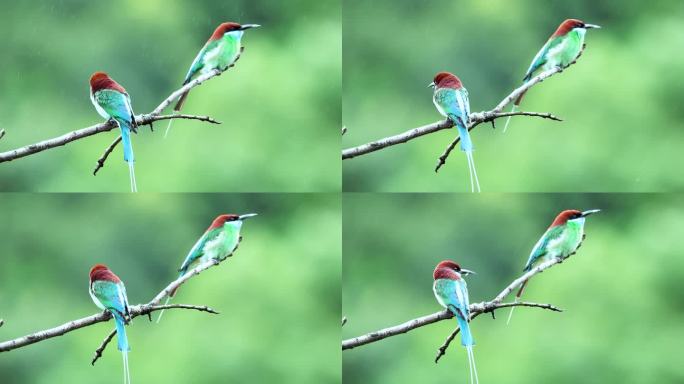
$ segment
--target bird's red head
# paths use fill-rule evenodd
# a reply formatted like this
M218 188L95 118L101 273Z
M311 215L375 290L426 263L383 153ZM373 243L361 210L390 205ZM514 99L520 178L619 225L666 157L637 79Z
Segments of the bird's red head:
M448 72L440 72L434 76L433 82L434 86L438 88L448 88L459 89L463 86L460 80L456 75Z
M461 268L459 264L453 261L449 260L444 260L437 264L433 273L433 277L435 280L440 279L449 279L456 280L460 279L459 274L461 272Z
M209 40L216 40L221 38L226 33L233 31L242 30L242 26L238 23L232 22L224 22L217 27L211 36Z
M578 210L565 210L560 213L557 216L553 222L552 221L551 227L559 225L564 225L569 220L570 220L582 217L582 212Z
M553 35L552 37L563 36L575 28L584 28L586 24L582 21L577 19L568 19L563 21Z
M109 77L107 73L98 71L92 74L90 78L90 82L91 92L93 93L103 89L112 89L118 91L122 93L126 93L125 89L119 84L115 81Z
M111 281L117 283L121 281L106 265L102 264L97 264L92 267L90 271L89 276L91 282L97 280L106 280Z
M215 218L209 228L209 230L221 227L227 222L239 220L240 216L239 215L231 214L222 214Z

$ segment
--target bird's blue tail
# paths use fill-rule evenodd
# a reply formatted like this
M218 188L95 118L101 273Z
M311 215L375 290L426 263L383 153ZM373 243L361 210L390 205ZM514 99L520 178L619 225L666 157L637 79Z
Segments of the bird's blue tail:
M130 350L127 339L125 328L125 321L123 317L119 314L115 312L114 317L117 332L118 350L126 352Z
M470 152L474 149L473 148L472 142L467 128L462 126L461 124L457 124L457 128L459 133L461 150L465 151L466 152Z
M135 161L132 146L130 135L131 127L129 123L125 121L119 121L121 132L122 143L124 152L124 160L129 163Z
M459 316L455 316L459 325L461 336L461 341L462 345L467 347L475 344L467 321Z
M128 163L129 167L129 174L131 189L132 192L137 192L137 183L135 178L134 161L135 161L133 151L131 139L130 135L131 127L129 123L125 121L119 121L119 124L121 131L122 144L124 152L124 160Z

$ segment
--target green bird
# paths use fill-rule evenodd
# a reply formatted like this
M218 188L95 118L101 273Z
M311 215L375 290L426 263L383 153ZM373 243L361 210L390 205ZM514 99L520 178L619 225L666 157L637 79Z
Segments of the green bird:
M523 272L527 272L543 262L554 259L564 259L575 253L580 246L584 238L584 226L586 217L594 213L601 212L597 209L582 212L578 210L564 210L558 215L544 234L534 246L526 264ZM517 303L528 281L527 279L521 286L515 299ZM514 307L511 307L507 323L508 324L511 319Z
M220 261L232 255L239 245L241 228L244 220L258 215L255 213L241 215L229 214L223 214L216 217L208 228L200 238L194 245L186 257L178 271L181 277L199 265L215 260ZM171 298L175 296L178 288L170 292L165 304L168 304ZM157 321L158 324L164 311L162 310Z
M601 28L599 25L587 24L580 20L574 19L566 19L560 25L533 59L524 77L523 82L528 82L539 69L548 70L555 68L565 68L577 58L582 49L587 29L597 28ZM517 111L525 93L524 91L514 102L512 112ZM504 127L504 132L506 132L511 116L509 116Z
M195 77L200 74L204 74L216 69L223 71L234 65L239 58L242 51L241 39L245 30L252 28L261 27L257 24L247 24L241 25L234 22L224 22L218 26L193 61L184 79L183 85L187 84ZM183 93L174 108L174 113L179 113L190 91ZM170 120L165 133L166 138L170 129L172 120Z

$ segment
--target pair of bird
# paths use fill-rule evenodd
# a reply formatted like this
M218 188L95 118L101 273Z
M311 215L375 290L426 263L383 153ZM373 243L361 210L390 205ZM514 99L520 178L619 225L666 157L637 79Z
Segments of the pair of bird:
M97 264L91 268L89 275L89 293L93 301L100 309L110 312L115 322L118 348L123 354L124 383L130 383L130 374L128 364L128 351L130 350L124 326L131 320L125 287L121 279L106 266L102 264ZM258 215L254 213L241 215L225 214L217 216L208 228L192 248L186 257L179 270L179 278L183 276L197 266L216 260L220 261L232 255L237 248L241 238L240 233L244 219ZM166 303L177 293L177 288L169 293ZM161 319L162 311L157 322Z
M468 92L458 77L450 72L439 72L428 86L434 88L433 102L440 114L450 120L457 129L460 139L460 147L466 154L470 176L471 192L480 192L480 186L476 171L472 152L473 146L468 129L470 110ZM583 47L585 34L588 28L601 28L597 25L587 24L580 20L574 19L569 19L562 22L533 59L524 77L523 82L529 81L540 69L547 70L555 68L565 68L577 58ZM512 113L517 110L522 100L524 92L514 102ZM504 128L506 132L510 120L509 115Z
M137 132L137 124L131 104L131 98L123 87L104 72L95 72L90 79L90 93L91 101L102 118L115 120L121 131L121 138L124 154L124 161L128 163L131 188L131 192L137 192L137 184L135 179L133 150L130 136L131 132ZM187 84L196 77L214 70L224 71L234 64L238 59L242 50L241 39L245 30L261 26L257 24L246 24L242 25L232 22L225 22L218 26L193 61L185 77L183 85ZM174 113L178 113L185 101L189 92L183 93L174 108ZM171 119L165 133L166 137L171 126Z
M433 292L439 304L453 314L459 325L461 336L461 344L466 347L469 362L470 380L478 383L477 371L472 347L475 344L468 324L470 320L469 299L467 285L463 277L474 272L460 267L458 263L446 259L438 264L433 273ZM577 210L566 210L557 215L553 222L533 248L523 271L527 272L544 261L556 259L564 259L576 252L584 238L584 226L586 217L601 210L596 209L582 212ZM514 301L518 302L526 284L527 279L521 286ZM508 320L509 321L515 307L512 307Z

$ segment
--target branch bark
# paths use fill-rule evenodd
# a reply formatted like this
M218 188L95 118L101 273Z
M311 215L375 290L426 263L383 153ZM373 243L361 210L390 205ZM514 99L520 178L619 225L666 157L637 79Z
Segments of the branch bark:
M546 118L558 121L562 120L549 113L525 112L520 111L516 112L502 112L502 110L516 98L527 91L536 84L564 70L560 68L555 68L541 73L514 90L507 96L496 106L490 110L471 114L469 123L467 128L470 131L483 122L493 121L498 118L510 116L529 116ZM363 155L402 143L405 143L416 138L445 129L453 128L453 123L448 120L443 120L409 130L400 134L388 137L355 147L344 149L342 152L342 159L348 159ZM441 157L435 170L437 172L441 166L445 163L446 159L451 151L459 141L458 137L449 145ZM569 66L575 64L577 60L582 54L584 46L577 57Z
M499 308L518 306L542 308L554 311L561 312L562 310L550 304L541 304L528 302L508 303L502 303L503 299L516 288L536 274L540 273L554 265L563 262L559 259L554 259L542 263L514 280L507 286L494 298L487 302L474 303L470 305L470 318L472 319L483 313L492 312ZM342 341L342 350L350 349L382 340L383 339L405 333L414 329L454 317L447 309L442 311L410 320L401 324L383 329L353 338Z
M107 121L102 123L79 129L51 139L45 140L12 150L0 153L0 163L7 162L61 146L100 133L109 131L118 127L113 121ZM143 114L135 116L138 126L148 125L156 121L170 119L192 119L210 122L216 124L220 124L219 122L205 116L200 116L173 114L165 116L161 116L161 112L183 93L214 77L219 76L222 72L216 69L198 77L172 93L157 106L153 111L148 114Z
M105 311L93 315L68 322L56 327L40 331L11 340L0 343L0 353L9 351L65 334L81 328L93 325L102 322L108 321L112 317L109 312ZM227 258L220 261L216 260L212 260L196 267L186 274L171 282L152 299L148 303L129 306L129 311L132 318L142 315L147 315L155 311L167 308L188 309L199 310L211 313L219 313L208 307L182 304L159 305L160 301L173 290L180 286L191 278L198 275L204 271L223 262ZM101 347L103 351L108 342L104 342Z

